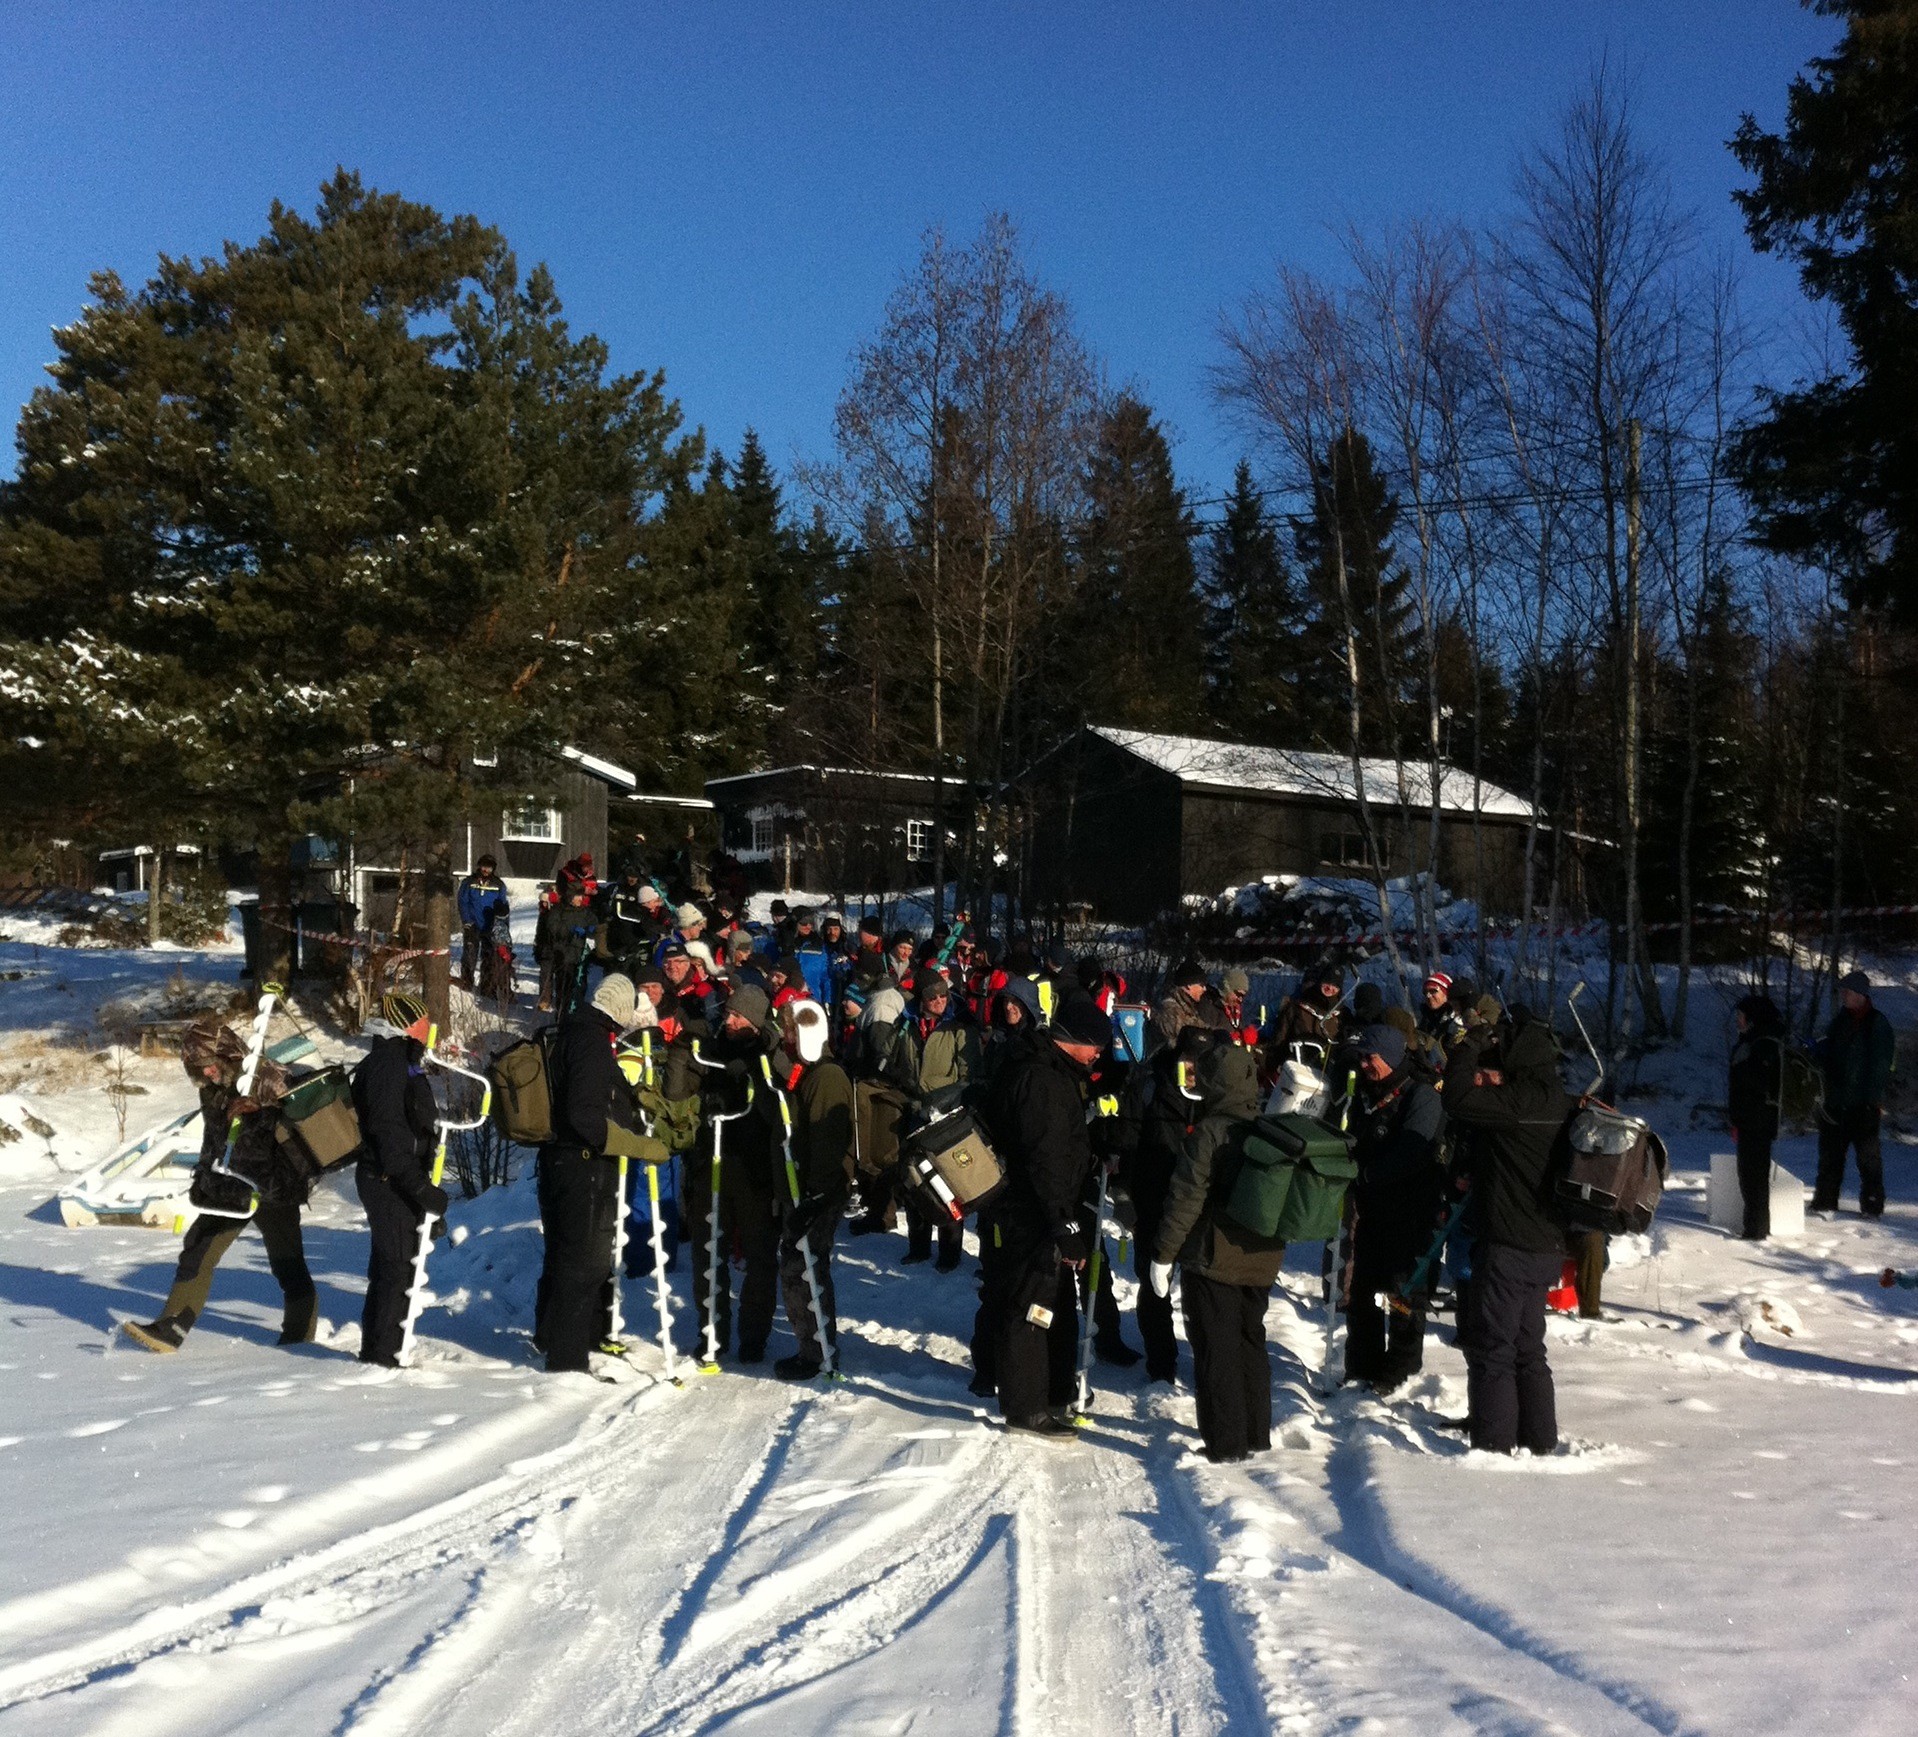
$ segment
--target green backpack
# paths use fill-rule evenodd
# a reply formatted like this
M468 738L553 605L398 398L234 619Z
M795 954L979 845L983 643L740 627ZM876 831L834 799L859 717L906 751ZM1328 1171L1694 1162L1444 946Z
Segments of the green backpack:
M1349 1136L1317 1119L1296 1113L1261 1117L1243 1138L1241 1163L1224 1208L1225 1216L1248 1232L1265 1239L1284 1243L1326 1241L1338 1235L1346 1190L1358 1173Z

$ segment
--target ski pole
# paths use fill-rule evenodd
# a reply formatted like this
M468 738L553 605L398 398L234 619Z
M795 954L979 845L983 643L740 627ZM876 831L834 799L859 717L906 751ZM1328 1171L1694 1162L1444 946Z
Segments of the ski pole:
M1094 1333L1093 1327L1103 1247L1104 1223L1109 1197L1109 1181L1105 1167L1101 1163L1097 1209L1091 1248L1086 1265L1086 1295L1077 1356L1077 1380L1074 1411L1080 1419L1089 1418L1090 1393L1089 1376Z
M454 1064L433 1052L438 1028L430 1028L424 1062L479 1084L481 1095L478 1113L470 1118L437 1117L435 1123L438 1139L429 1175L431 1183L438 1187L444 1174L448 1133L473 1129L485 1124L490 1110L490 1083L485 1075ZM424 1285L433 1237L434 1214L422 1213L408 1298L396 1360L402 1367L409 1365L416 1338L416 1328L431 1298Z
M713 1130L713 1148L711 1158L707 1273L708 1289L706 1302L702 1373L718 1373L717 1296L721 1268L720 1257L721 1238L720 1219L724 1124L748 1114L754 1097L750 1075L742 1077L746 1092L745 1101L740 1109L731 1113L716 1113L708 1118ZM690 1048L695 1065L713 1071L726 1072L724 1064L709 1061L701 1054L696 1039Z
M820 1348L822 1367L829 1380L836 1377L836 1348L827 1335L820 1287L808 1225L796 1235L813 1315L814 1332ZM769 1056L761 1056L762 1073L778 1104L782 1123L785 1172L791 1201L795 1209L801 1200L801 1189L792 1141L793 1125L788 1095L774 1083Z
M1576 1002L1587 986L1582 978L1568 997L1567 1006L1592 1058L1595 1069L1595 1075L1585 1095L1589 1097L1595 1095L1602 1085L1607 1071L1576 1007Z

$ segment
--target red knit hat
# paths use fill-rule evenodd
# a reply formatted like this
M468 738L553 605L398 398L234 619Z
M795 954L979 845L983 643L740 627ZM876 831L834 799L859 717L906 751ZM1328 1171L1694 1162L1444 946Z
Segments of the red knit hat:
M1425 979L1425 988L1428 990L1436 988L1449 994L1453 979L1447 974L1441 971L1435 971Z

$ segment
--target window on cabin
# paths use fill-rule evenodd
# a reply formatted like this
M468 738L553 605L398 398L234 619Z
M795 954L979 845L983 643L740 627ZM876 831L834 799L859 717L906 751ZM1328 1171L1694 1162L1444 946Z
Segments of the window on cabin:
M502 823L501 842L562 843L562 817L559 809L548 807L537 798L529 797L505 812Z
M1327 864L1344 867L1365 868L1371 865L1363 834L1358 832L1322 833L1320 844L1321 861Z

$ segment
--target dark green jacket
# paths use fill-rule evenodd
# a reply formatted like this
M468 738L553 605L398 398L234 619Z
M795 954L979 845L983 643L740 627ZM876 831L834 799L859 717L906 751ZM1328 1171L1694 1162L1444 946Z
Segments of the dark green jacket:
M1858 1016L1841 1009L1832 1022L1821 1045L1826 1109L1835 1114L1868 1107L1882 1107L1888 1092L1895 1056L1895 1036L1888 1018L1871 1005Z
M802 1194L844 1197L853 1181L853 1089L847 1073L835 1060L824 1059L806 1068L791 1093L793 1151Z
M1211 1052L1202 1063L1200 1084L1205 1113L1192 1134L1186 1139L1171 1180L1155 1255L1159 1261L1176 1261L1187 1270L1223 1284L1267 1288L1275 1282L1284 1259L1284 1244L1259 1237L1226 1219L1221 1209L1236 1180L1245 1138L1256 1120L1260 1107L1255 1057L1249 1050L1227 1044Z

